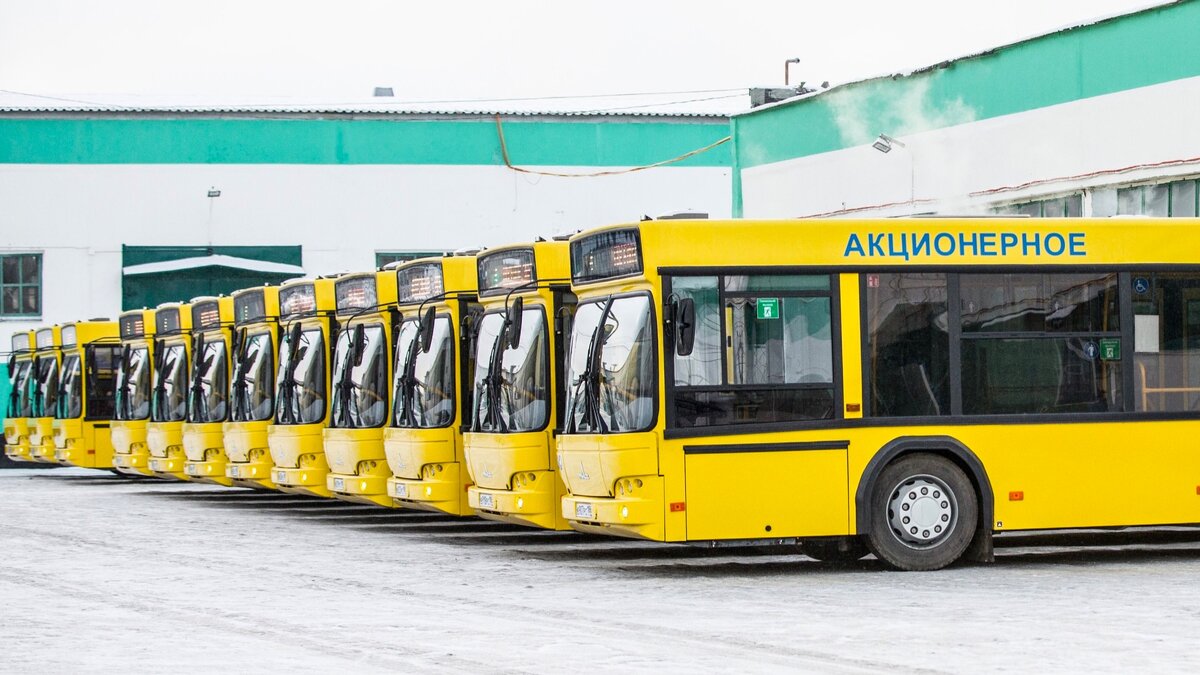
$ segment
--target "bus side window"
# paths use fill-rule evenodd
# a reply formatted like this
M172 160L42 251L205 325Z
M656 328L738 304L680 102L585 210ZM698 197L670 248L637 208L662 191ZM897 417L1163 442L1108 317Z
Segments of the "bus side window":
M1200 411L1200 273L1141 273L1135 272L1131 275L1134 313L1134 407L1138 412L1171 412Z
M673 425L680 428L810 421L835 417L834 338L831 283L829 275L744 274L718 276L672 277L671 294L678 298L691 298L695 304L695 338L691 355L674 355Z
M870 411L873 416L888 417L942 415L950 415L949 346L946 275L934 273L876 273L865 275L866 284L868 359L869 366L867 377L870 389Z

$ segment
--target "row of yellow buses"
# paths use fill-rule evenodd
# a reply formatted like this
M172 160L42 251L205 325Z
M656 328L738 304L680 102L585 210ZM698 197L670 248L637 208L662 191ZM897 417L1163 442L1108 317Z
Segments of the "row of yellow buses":
M1200 265L1193 263L1198 222L1155 221L909 219L813 221L647 221L580 232L569 238L413 261L370 272L305 279L121 314L118 322L82 322L13 335L5 451L14 459L106 468L129 474L285 491L381 506L478 516L536 527L708 545L788 544L822 560L853 560L872 553L893 568L928 571L962 559L991 560L993 534L1010 531L1200 523L1200 455L1187 441L1200 421Z

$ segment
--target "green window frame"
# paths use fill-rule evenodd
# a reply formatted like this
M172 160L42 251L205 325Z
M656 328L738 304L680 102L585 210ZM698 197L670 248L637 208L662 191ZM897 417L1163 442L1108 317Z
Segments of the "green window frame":
M1147 184L1118 188L1117 193L1117 215L1145 215L1161 217L1195 217L1200 210L1200 187L1196 178L1165 183Z
M997 207L993 210L996 215L1023 215L1036 218L1047 217L1082 217L1082 193L1075 193L1049 199L1013 204Z
M18 253L16 254L0 254L0 318L35 318L42 316L42 253Z

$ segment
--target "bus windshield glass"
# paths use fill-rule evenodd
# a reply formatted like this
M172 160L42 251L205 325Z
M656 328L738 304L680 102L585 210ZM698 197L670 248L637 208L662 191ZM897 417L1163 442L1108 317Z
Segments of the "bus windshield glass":
M354 341L355 327L348 327L339 334L335 349L333 365L334 398L332 404L332 426L339 428L371 428L383 425L387 418L387 374L386 337L382 324L364 325L362 345L355 349Z
M519 345L515 348L509 347L504 312L495 312L485 315L479 326L478 345L474 384L474 408L475 430L482 431L515 433L539 430L547 424L549 407L549 372L546 325L542 309L533 308L523 310Z
M35 417L52 417L57 406L59 375L58 360L57 356L43 356L36 359L37 372L35 386L33 408Z
M28 388L32 362L28 360L21 360L16 362L14 370L10 375L10 384L11 388L9 394L8 417L32 417L31 403Z
M322 422L326 413L326 363L324 337L323 331L317 326L300 332L297 348L292 350L290 331L284 332L280 349L280 364L277 381L278 403L275 420L277 424L312 424Z
M453 333L450 318L442 315L433 322L431 347L426 353L421 351L418 336L418 320L412 319L403 323L397 343L394 389L395 411L392 419L395 426L403 428L430 428L445 427L452 423L455 413L455 373L452 343Z
M150 361L147 346L131 347L120 365L117 374L117 402L116 419L121 420L144 420L149 417L150 407L148 394L150 386Z
M611 433L647 430L654 422L654 397L656 389L654 361L654 329L648 295L604 299L580 305L574 321L568 365L567 433Z
M274 365L272 335L266 331L250 335L246 338L237 362L237 371L234 381L233 394L234 398L233 421L239 422L264 421L272 418L274 411L273 383Z
M82 416L83 401L81 360L78 353L72 353L65 357L61 376L60 393L54 416L61 419L74 419Z
M192 423L210 423L226 421L228 413L228 395L229 389L226 342L222 339L217 339L210 342L206 340L201 354L197 356L191 389L189 393L188 418Z
M170 422L183 421L186 415L187 365L186 345L174 344L165 348L161 356L160 367L157 372L151 409L151 422Z

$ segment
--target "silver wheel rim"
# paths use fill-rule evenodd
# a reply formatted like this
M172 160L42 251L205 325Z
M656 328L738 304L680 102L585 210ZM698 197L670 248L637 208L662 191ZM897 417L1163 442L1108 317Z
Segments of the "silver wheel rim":
M890 528L896 539L906 546L916 549L929 549L937 547L953 532L957 524L958 507L955 495L941 479L927 474L908 476L891 490L888 503L888 517Z

